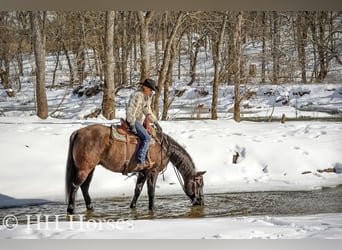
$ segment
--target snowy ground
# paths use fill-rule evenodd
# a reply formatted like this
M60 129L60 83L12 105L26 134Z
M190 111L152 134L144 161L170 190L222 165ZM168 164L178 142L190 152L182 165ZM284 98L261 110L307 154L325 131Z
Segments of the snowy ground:
M0 229L0 234L1 238L30 239L38 239L42 238L55 239L297 239L308 238L331 239L341 239L342 235L342 218L341 214L320 214L315 215L296 217L271 217L267 216L259 217L210 218L202 219L146 220L138 220L122 222L119 223L110 221L104 222L75 222L43 223L31 225L20 225L14 230L6 230Z
M160 122L165 132L174 137L191 154L198 170L206 170L204 193L276 190L311 190L342 185L342 160L340 152L342 151L342 122L310 122L264 123L242 122L238 124L231 120L200 120L194 121ZM0 238L342 238L342 214L319 214L321 215L283 217L269 216L256 217L252 216L227 218L203 219L188 219L137 221L128 221L126 225L116 228L116 222L96 223L86 222L82 225L75 224L73 229L68 222L59 222L57 229L55 224L30 226L20 225L14 230L0 228ZM0 184L1 188L0 207L22 204L39 204L45 200L64 201L64 183L65 165L69 135L74 130L92 123L110 123L100 119L86 120L62 120L51 118L44 120L34 117L0 117L0 137L1 167ZM91 188L92 197L132 196L135 178L127 179L120 174L111 173L100 166L96 169ZM170 185L178 182L171 165L165 173L165 180L159 178L157 185L156 195L182 193L180 185ZM232 157L235 152L241 153L236 165L232 163ZM336 173L317 172L329 168L335 169ZM14 218L10 218L8 223L12 223ZM302 174L308 171L312 173Z

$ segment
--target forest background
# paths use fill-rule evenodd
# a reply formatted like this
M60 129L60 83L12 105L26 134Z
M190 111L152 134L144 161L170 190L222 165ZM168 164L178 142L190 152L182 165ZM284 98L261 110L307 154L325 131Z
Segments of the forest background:
M9 96L21 91L21 79L26 75L35 76L36 110L38 117L45 119L50 115L46 94L46 88L55 89L67 87L73 89L83 84L87 76L99 80L103 97L101 111L104 117L110 120L115 118L115 97L120 89L133 87L138 81L149 77L157 80L160 91L154 97L153 108L162 120L166 120L168 109L176 96L169 96L169 89L175 79L184 79L184 85L190 86L209 79L212 86L211 119L218 119L217 112L218 89L220 85L234 85L234 121L240 121L240 102L251 93L240 91L240 86L246 84L325 83L341 82L342 75L339 69L342 64L341 11L109 11L1 11L0 16L0 81ZM198 55L205 53L206 60L212 62L212 67L206 71L197 69ZM50 78L46 77L46 54L54 57L54 69ZM61 66L62 57L66 59L70 75L58 78L58 70ZM34 65L29 73L25 70L23 61L34 53Z

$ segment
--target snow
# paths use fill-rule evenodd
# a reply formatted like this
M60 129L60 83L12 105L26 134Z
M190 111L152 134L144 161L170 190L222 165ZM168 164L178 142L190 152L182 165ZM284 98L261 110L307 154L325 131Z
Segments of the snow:
M277 191L314 190L329 187L336 187L342 185L342 122L326 120L340 118L342 107L342 84L288 84L279 86L250 84L242 87L243 94L248 91L252 94L242 102L242 118L261 118L264 122L243 121L239 123L232 121L232 113L228 112L233 106L233 86L220 85L218 105L219 119L215 121L207 119L189 120L190 117L210 118L211 95L212 91L209 81L203 80L191 86L184 87L185 79L176 80L170 91L171 96L178 90L186 89L183 95L175 99L170 108L167 121L160 121L163 131L173 137L190 153L198 170L206 170L204 177L204 193L263 191ZM42 204L48 201L64 202L64 180L66 159L70 134L75 130L94 123L108 124L117 123L125 114L125 104L132 89L122 89L116 98L116 120L108 121L101 116L85 120L84 116L101 106L102 92L94 97L78 97L67 86L57 89L47 89L50 112L58 110L46 120L41 120L35 116L33 77L23 77L22 82L22 90L13 97L8 97L5 90L0 87L0 171L0 208ZM115 221L53 222L44 222L25 225L21 224L14 228L5 227L16 221L14 217L1 218L0 238L144 238L183 238L210 239L235 238L239 239L262 238L342 238L342 213L289 216L248 216L209 218L195 218ZM129 178L117 173L112 173L98 165L91 184L90 191L93 198L109 197L132 196L136 178ZM186 199L171 165L169 165L163 177L157 180L156 200L159 194L183 194ZM289 120L280 124L280 118L284 113ZM88 77L85 81L91 85L98 82ZM319 172L329 168L334 169L335 173ZM232 163L233 155L239 154L236 164ZM207 96L198 95L203 90L209 91ZM199 112L198 107L201 103L206 111ZM301 119L307 117L316 118L316 121ZM66 77L62 75L59 81ZM199 72L204 68L198 67ZM265 122L272 118L272 122Z
M60 221L56 230L56 224L51 222L26 226L20 226L13 231L7 230L1 230L1 237L19 239L23 238L36 239L42 238L51 239L300 239L305 238L332 239L341 238L342 232L341 226L342 222L342 217L335 214L321 214L317 215L288 217L265 216L224 218L189 219L157 220L141 220L99 223L100 222L76 222L72 223Z
M172 136L190 153L198 170L206 170L204 193L280 190L313 190L325 187L334 187L342 184L341 166L342 138L342 123L338 122L305 121L280 123L281 122L245 122L237 123L230 119L214 120L161 121L164 132ZM45 200L64 202L64 177L69 135L76 129L95 123L109 124L117 121L107 121L102 118L86 120L76 119L60 119L50 118L42 120L34 116L0 117L0 137L1 167L0 184L1 188L0 207L7 207L28 204L40 204ZM57 230L53 224L44 229L34 229L39 225L20 225L14 230L0 229L0 238L342 238L342 214L320 214L318 215L285 217L269 216L250 216L227 218L198 219L142 220L129 222L132 228L122 230L116 229L114 234L111 224L98 229L102 223L96 222L93 226L83 225L82 230L71 230L68 222L59 222ZM91 197L132 196L136 177L126 178L120 174L110 172L98 165L91 186ZM169 194L184 193L179 185L170 185L178 182L172 166L168 166L163 178L158 179L156 194ZM327 168L336 168L336 173L316 172ZM233 165L232 158L237 151L239 155L237 163ZM308 170L310 174L301 174Z

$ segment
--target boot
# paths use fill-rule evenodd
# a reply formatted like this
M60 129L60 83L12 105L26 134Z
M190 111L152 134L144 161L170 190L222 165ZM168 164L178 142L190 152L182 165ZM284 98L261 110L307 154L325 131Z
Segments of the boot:
M145 170L143 169L149 168L150 165L149 162L145 161L147 162L140 163L139 162L133 170L136 171Z

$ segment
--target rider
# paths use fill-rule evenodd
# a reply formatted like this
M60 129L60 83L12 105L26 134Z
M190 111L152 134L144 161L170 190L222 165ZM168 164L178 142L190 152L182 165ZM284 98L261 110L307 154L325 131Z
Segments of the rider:
M161 132L162 130L155 116L152 112L151 107L151 101L153 92L159 91L153 79L147 79L139 83L143 86L140 89L132 93L129 99L128 104L126 111L126 119L130 127L130 130L139 137L140 141L138 150L136 155L136 159L138 164L135 170L140 170L150 166L149 162L146 159L147 154L151 137L143 126L143 116L148 117L150 121L154 123L158 131Z

